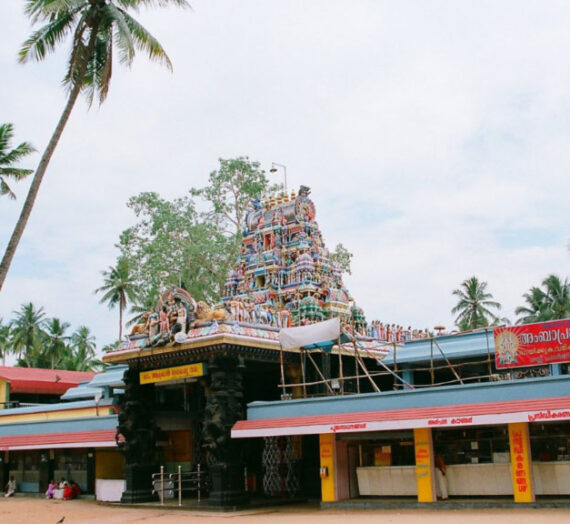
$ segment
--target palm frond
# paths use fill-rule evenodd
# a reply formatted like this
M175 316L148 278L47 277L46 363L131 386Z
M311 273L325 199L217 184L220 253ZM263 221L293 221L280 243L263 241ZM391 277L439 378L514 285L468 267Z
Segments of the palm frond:
M158 41L153 37L151 33L147 30L137 21L127 13L123 11L125 22L132 35L136 46L139 50L147 52L149 59L157 61L165 66L172 71L172 64L167 54Z
M117 7L113 4L107 4L102 14L102 16L109 19L105 21L111 26L114 26L114 40L120 54L120 61L128 66L131 65L135 55L135 45L132 33L126 19L127 15L125 11Z
M50 19L51 21L39 29L32 33L30 37L25 41L19 52L19 62L25 62L31 58L37 61L42 61L45 57L47 52L53 51L58 43L64 40L67 35L72 31L72 25L79 8L72 11L67 11L59 12Z

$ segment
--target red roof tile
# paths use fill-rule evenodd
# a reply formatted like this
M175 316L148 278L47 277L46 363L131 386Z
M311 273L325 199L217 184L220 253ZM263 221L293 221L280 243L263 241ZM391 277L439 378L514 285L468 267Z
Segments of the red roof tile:
M85 372L61 370L17 367L8 367L0 366L0 379L10 382L10 393L45 394L61 395L66 392L69 388L77 386L81 382L87 381L91 380L96 373L92 372Z

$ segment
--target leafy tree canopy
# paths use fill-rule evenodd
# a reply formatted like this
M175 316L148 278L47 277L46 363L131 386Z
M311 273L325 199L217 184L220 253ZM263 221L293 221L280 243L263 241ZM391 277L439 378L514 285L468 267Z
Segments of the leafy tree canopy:
M337 264L343 273L351 274L351 262L354 255L346 249L342 243L338 243L334 251L330 255L331 260Z
M190 190L189 195L169 201L154 192L145 192L131 198L127 204L139 220L136 224L122 232L119 241L120 258L127 260L132 271L134 280L139 288L138 301L130 310L136 315L129 323L136 322L144 312L157 304L159 294L168 287L177 286L184 288L197 299L212 303L219 300L227 274L238 253L246 212L250 208L252 200L263 198L281 186L271 186L258 162L250 161L246 156L233 159L220 159L219 169L211 173L207 187ZM208 207L205 211L198 211L199 200Z
M264 197L280 189L282 185L270 185L264 171L260 169L260 162L250 161L248 157L239 157L231 159L219 159L220 167L211 173L206 187L198 189L191 189L191 195L203 198L212 207L207 214L209 219L222 229L224 233L234 234L243 232L245 215L249 208L252 200Z

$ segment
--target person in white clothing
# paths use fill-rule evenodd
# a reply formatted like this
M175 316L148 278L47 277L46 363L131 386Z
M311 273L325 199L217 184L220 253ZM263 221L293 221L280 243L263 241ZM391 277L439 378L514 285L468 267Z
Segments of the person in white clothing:
M436 453L435 458L436 477L437 491L438 496L443 500L448 500L448 493L446 471L446 466L445 462L441 453Z
M12 475L9 480L5 487L5 492L4 497L8 497L12 496L15 492L17 487L16 481L13 475Z

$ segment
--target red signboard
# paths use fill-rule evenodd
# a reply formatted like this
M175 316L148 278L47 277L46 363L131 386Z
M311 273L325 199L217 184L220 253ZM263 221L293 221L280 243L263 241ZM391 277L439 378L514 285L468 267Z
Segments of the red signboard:
M556 321L498 328L494 330L495 354L496 367L500 369L543 365L564 362L570 362L570 318Z

